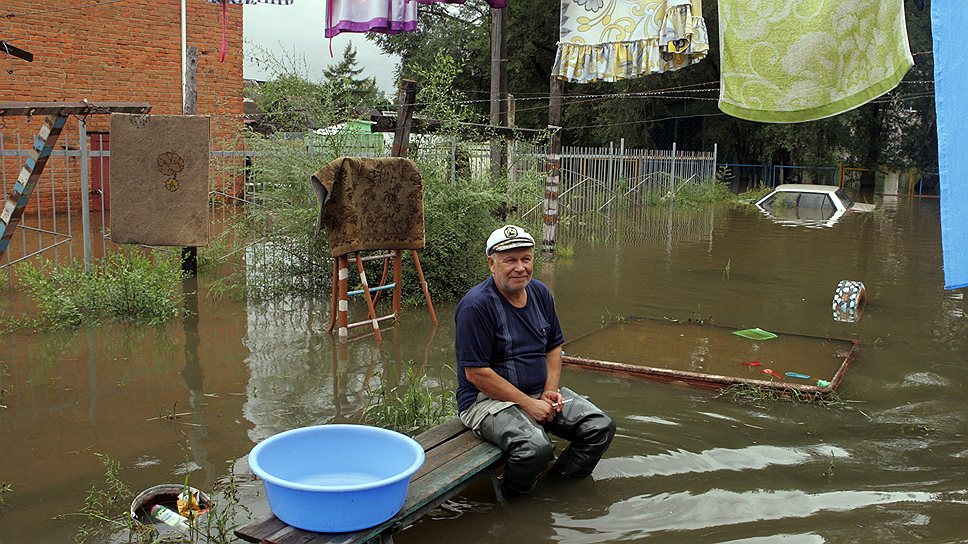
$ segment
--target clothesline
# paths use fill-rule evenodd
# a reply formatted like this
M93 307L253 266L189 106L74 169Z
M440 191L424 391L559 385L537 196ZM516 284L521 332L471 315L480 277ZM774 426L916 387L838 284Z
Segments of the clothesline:
M716 82L705 83L686 86L635 92L562 95L561 99L566 103L572 104L611 99L658 98L669 98L707 100L719 100L705 97L677 96L665 96L672 94L694 92L719 92L720 88L698 89L685 89L684 87L712 84ZM474 99L470 100L460 100L429 102L419 102L412 104L416 106L443 105L467 105L490 102L490 99ZM515 95L515 102L538 101L550 101L551 95L536 96L519 98ZM924 84L933 85L933 80L917 80L913 81L902 81L901 84ZM527 111L536 108L520 108L515 111Z

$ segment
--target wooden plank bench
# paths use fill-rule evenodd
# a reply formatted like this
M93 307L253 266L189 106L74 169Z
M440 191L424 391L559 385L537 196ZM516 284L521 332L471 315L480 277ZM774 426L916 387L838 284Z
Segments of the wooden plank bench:
M272 515L264 519L249 524L235 531L236 536L249 542L265 544L354 544L372 541L392 543L392 535L408 526L462 490L478 476L488 475L491 479L498 501L503 502L495 471L503 461L503 454L499 448L481 439L463 425L459 419L455 418L415 437L424 448L426 455L425 463L412 478L403 507L395 517L375 527L350 533L321 533L294 528Z

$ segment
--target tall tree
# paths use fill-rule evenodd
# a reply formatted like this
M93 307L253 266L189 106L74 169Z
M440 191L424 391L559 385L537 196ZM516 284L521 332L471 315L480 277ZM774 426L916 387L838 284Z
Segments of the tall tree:
M357 52L351 43L347 43L342 59L338 63L327 68L323 72L323 85L328 87L335 103L341 105L345 108L373 107L383 99L377 87L375 78L360 77L364 69L358 65Z

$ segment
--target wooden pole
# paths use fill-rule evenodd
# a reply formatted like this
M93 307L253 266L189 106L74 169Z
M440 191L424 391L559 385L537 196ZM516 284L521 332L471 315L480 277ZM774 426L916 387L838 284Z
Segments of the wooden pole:
M491 51L490 124L494 126L507 127L507 85L508 81L507 70L507 8L501 9L491 8ZM503 139L496 138L491 141L491 176L493 182L502 177L506 162Z
M414 106L416 99L416 81L410 80L402 80L398 96L397 124L396 125L392 153L392 157L406 157L409 145L409 139L412 123Z
M186 115L194 115L197 111L197 75L199 51L197 47L189 46L187 50L183 112ZM193 276L197 274L197 247L183 247L181 251L181 269L185 273Z
M546 254L554 254L556 241L556 231L558 219L558 201L561 171L561 153L562 147L561 136L562 114L562 96L565 83L552 75L550 82L550 89L549 118L548 127L551 132L547 155L547 174L543 207L543 216L544 220L542 242L542 252Z

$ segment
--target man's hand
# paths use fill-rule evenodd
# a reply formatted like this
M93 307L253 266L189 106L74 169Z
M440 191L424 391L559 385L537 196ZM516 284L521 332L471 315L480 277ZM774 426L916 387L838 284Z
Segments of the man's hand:
M529 401L523 404L519 404L524 411L539 423L548 423L552 422L560 410L560 406L554 407L543 397L539 399L533 399L529 397Z
M542 392L540 399L548 403L552 408L555 414L562 412L562 402L564 401L564 397L556 390L546 390Z

